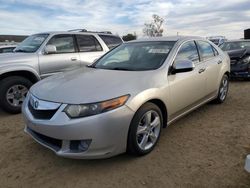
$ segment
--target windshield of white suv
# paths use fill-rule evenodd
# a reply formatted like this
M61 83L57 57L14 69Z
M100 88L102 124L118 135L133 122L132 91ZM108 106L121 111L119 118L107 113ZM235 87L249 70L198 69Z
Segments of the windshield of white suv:
M27 38L22 42L15 48L14 52L18 52L31 53L36 52L40 46L41 46L44 41L49 35L50 34L35 34L37 35L32 35Z
M161 42L156 41L154 42L140 42L126 43L119 46L114 49L108 53L96 62L92 67L103 69L120 70L134 71L153 70L159 68L164 62L175 43L174 41L169 41Z
M241 49L250 49L250 41L239 41L235 42L226 42L221 45L220 44L220 48L224 51L227 51Z

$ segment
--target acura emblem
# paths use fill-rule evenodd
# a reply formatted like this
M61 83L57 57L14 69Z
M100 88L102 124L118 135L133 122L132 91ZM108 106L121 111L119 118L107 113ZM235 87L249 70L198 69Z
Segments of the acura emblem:
M34 108L37 109L39 105L39 101L35 101L34 104Z

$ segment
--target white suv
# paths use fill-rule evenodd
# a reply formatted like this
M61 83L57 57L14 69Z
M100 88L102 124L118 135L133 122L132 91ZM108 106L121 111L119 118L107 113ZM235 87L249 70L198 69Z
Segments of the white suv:
M52 75L81 67L90 64L97 59L116 46L122 43L122 39L118 36L113 35L108 32L89 32L85 30L79 32L70 31L64 32L50 32L35 34L30 36L24 40L21 44L17 46L13 53L0 55L0 107L11 113L19 113L23 102L30 86L41 79Z

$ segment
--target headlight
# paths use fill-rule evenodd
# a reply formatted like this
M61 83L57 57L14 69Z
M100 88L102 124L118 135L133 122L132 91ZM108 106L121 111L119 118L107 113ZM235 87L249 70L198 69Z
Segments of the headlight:
M245 57L242 61L245 63L249 63L250 61L250 56L246 56L248 57Z
M74 105L67 105L64 111L70 118L74 118L85 117L94 115L109 111L115 109L124 105L128 99L129 97L129 95L125 95L117 98L101 102L97 103L88 104Z

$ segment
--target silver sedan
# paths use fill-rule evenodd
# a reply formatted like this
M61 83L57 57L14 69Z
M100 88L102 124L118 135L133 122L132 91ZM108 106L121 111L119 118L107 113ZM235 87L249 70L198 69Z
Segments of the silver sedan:
M230 65L228 56L212 43L201 38L191 37L173 37L161 38L138 40L120 45L106 54L90 66L78 70L60 74L40 81L31 88L23 105L23 113L26 124L25 131L37 142L54 151L57 155L65 157L86 159L107 158L127 151L132 154L141 156L147 154L153 150L159 140L162 129L189 112L208 102L223 103L228 93Z

